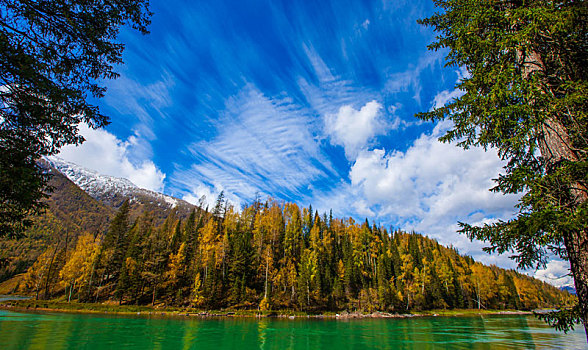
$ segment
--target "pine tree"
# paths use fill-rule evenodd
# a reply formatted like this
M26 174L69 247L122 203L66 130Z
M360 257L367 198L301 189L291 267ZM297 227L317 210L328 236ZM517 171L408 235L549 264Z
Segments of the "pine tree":
M445 106L417 116L427 120L451 119L453 127L440 140L455 141L464 148L475 146L496 148L500 157L507 162L504 173L499 176L493 191L508 193L523 193L518 206L519 213L514 219L476 227L462 223L462 231L471 238L489 241L488 251L501 253L515 251L514 257L521 268L542 266L551 253L569 261L579 300L578 307L563 314L582 319L588 337L588 228L588 42L588 8L584 1L509 1L491 2L452 0L436 0L441 11L420 23L433 27L439 34L430 49L448 48L447 65L464 68L469 73L456 85L464 94ZM571 320L552 314L545 318L567 330Z
M126 253L128 243L129 219L129 211L130 207L128 199L121 206L111 223L108 231L105 236L101 246L102 251L100 254L104 260L100 262L103 270L103 275L101 278L101 283L117 283L118 278Z

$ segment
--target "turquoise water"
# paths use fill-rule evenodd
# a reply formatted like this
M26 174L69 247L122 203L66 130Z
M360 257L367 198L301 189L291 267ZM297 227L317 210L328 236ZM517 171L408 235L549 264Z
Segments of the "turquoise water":
M46 313L19 313L0 310L0 349L233 349L587 349L586 338L581 327L571 333L565 334L555 331L533 317L525 315L507 315L460 317L426 317L402 319L375 319L349 320L297 319L293 320L242 318L208 319L186 318L147 318L101 315Z

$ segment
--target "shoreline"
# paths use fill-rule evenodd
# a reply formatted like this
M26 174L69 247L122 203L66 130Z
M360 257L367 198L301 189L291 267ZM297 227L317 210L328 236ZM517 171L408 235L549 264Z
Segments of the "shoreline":
M432 310L417 311L404 314L399 314L377 311L370 313L341 311L337 312L328 311L320 314L307 313L291 310L262 311L256 310L200 310L185 308L161 308L146 306L136 306L95 303L70 303L52 300L48 301L25 299L17 300L3 300L0 304L0 310L20 312L51 312L77 314L113 315L128 316L153 317L194 318L204 319L213 318L265 318L288 319L339 319L343 320L354 319L412 318L417 317L454 317L496 315L532 315L533 311L511 310L480 310L476 309Z

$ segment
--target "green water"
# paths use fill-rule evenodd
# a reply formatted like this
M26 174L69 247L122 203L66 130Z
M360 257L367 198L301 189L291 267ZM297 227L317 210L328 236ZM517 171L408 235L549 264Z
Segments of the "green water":
M100 315L46 313L18 313L0 310L0 349L233 349L489 349L588 349L583 330L579 329L566 335L555 331L533 317L520 315L472 317L430 317L403 319L323 320L319 319L299 319L293 320L241 318L209 319L181 318L146 318Z

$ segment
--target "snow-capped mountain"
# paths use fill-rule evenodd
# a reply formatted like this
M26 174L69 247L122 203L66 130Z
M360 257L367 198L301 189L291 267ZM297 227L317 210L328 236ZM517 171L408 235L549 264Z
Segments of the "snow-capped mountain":
M150 190L138 187L129 180L101 174L97 172L67 161L55 156L45 158L46 162L51 166L63 174L92 197L101 202L111 207L118 208L127 198L132 204L144 206L143 210L153 210L156 208L160 210L178 209L182 213L190 210L195 207L189 203L179 199Z

